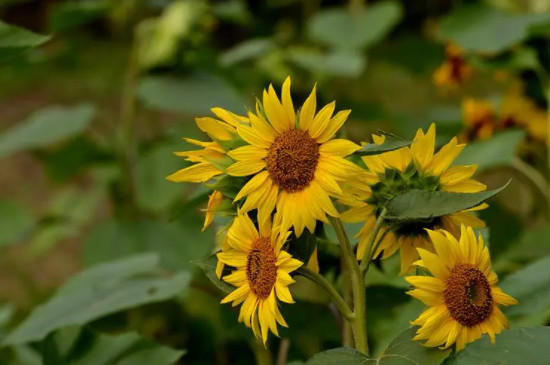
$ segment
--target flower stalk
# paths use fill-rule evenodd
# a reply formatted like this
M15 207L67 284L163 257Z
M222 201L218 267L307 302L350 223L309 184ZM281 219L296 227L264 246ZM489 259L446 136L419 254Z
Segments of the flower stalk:
M380 237L377 242L376 240L387 214L387 208L383 207L381 212L369 237L364 255L361 262L360 266L360 270L363 276L365 275L369 267L375 253L384 237Z

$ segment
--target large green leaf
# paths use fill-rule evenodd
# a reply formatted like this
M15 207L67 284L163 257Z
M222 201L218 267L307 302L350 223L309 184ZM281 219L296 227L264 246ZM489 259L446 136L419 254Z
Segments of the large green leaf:
M500 287L507 293L511 295L519 301L519 304L505 309L506 314L512 316L524 316L534 314L547 309L550 305L550 255L528 265L522 269L508 276L500 283ZM547 241L540 241L539 244L544 245Z
M519 328L505 331L496 336L496 343L492 344L487 336L466 346L467 347L445 362L445 365L516 365L521 364L540 365L547 364L550 357L550 327L535 327L533 328Z
M474 4L460 7L443 20L441 24L439 36L442 40L454 42L467 51L491 53L496 53L504 50L522 41L528 37L530 28L540 24L547 23L550 19L550 14L517 14L507 13L483 4Z
M355 77L360 75L364 70L366 66L366 56L359 51L346 49L337 49L326 52L322 52L315 48L298 47L294 47L287 50L286 56L294 63L300 67L310 72L345 77Z
M50 39L50 36L37 34L25 29L16 26L10 25L4 22L0 21L0 62L18 55L26 50L40 45L46 42Z
M414 189L398 195L389 201L386 206L388 210L387 219L398 220L405 220L426 219L450 214L475 207L481 204L504 189L510 182L497 189L476 193L460 193L441 191L426 191Z
M455 165L469 165L473 164L478 165L479 170L510 165L515 157L518 145L525 137L525 132L518 130L514 130L501 133L486 141L479 141L468 144L455 161Z
M85 265L91 265L115 258L121 258L141 252L156 252L160 256L162 267L174 270L190 270L196 267L191 262L195 260L200 260L211 252L214 239L212 230L201 232L201 220L193 209L177 222L171 222L144 220L132 222L114 221L104 221L93 229L84 247L83 257Z
M138 91L139 98L148 106L152 108L166 111L181 112L200 116L209 114L209 110L214 107L222 107L237 112L243 110L241 98L233 88L224 81L214 76L206 74L196 74L182 78L174 78L155 76L148 76L141 80Z
M269 38L255 38L246 40L223 52L219 57L219 61L224 66L231 66L241 62L253 59L266 53L275 47L275 43Z
M412 340L416 332L416 328L412 327L405 331L395 338L386 350L377 358L367 358L367 356L356 350L347 348L338 348L319 353L307 362L307 365L332 365L336 364L349 365L439 365L450 354L451 349L441 350L437 348L431 348L423 346L417 341Z
M367 143L359 150L356 153L363 156L374 155L383 153L399 149L411 145L413 141L408 141L390 133L382 132L378 132L386 137L383 143L379 145L374 143Z
M355 49L359 49L369 47L375 44L384 38L399 21L402 15L402 9L399 3L392 1L385 1L372 4L365 9L355 12L351 12L346 7L334 8L320 11L311 18L307 26L309 36L316 41L336 48Z
M181 272L171 277L162 272L159 267L159 258L153 254L146 254L98 265L82 272L71 279L57 291L55 295L45 303L37 307L33 311L2 343L9 345L15 345L42 340L49 332L70 325L81 325L113 313L145 304L170 299L184 292L189 284L190 276L187 272Z
M25 234L29 233L34 224L34 220L28 211L21 206L10 202L0 201L0 247L14 243L24 238Z
M43 147L82 133L87 128L95 114L95 108L90 104L84 103L73 107L65 107L55 106L40 110L32 114L29 118L0 135L0 157L4 157L16 152L24 150Z
M153 364L158 365L173 365L183 355L184 351L170 348L159 344L134 333L128 333L117 335L111 335L97 334L85 329L69 327L60 330L49 336L45 341L43 348L44 365L94 365L98 364L121 365Z

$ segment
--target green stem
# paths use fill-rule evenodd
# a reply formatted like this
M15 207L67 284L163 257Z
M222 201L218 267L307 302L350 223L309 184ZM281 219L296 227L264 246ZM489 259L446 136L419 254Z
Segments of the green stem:
M256 339L253 339L251 345L255 356L256 362L256 364L261 365L271 365L273 364L273 360L270 352L267 348L260 340Z
M549 180L550 178L550 83L547 83L547 135L547 139L546 143L547 153L548 175ZM550 185L548 182L547 185L547 195L550 196ZM550 198L548 201L549 211L550 213Z
M340 244L340 248L346 264L349 275L347 276L351 281L351 285L353 296L353 308L354 318L350 321L354 336L355 344L355 348L367 355L369 354L367 334L366 301L364 279L342 224L339 218L329 217L330 221L336 233Z
M353 347L354 345L353 332L351 327L351 323L347 320L343 320L342 327L342 345L345 347ZM344 300L348 306L352 305L353 297L352 289L350 280L343 280L344 292ZM342 278L349 278L348 270L342 255L340 265L341 265Z
M384 207L378 217L374 227L371 233L367 242L366 249L361 262L360 269L363 276L365 275L369 267L369 263L372 259L372 254L373 256L377 248L374 247L375 241L379 233L383 223L387 214L387 209ZM381 240L379 240L378 245L380 244Z
M389 231L389 229L383 232L383 233L377 241L373 248L372 247L371 253L364 270L362 270L363 275L366 275L374 258L374 254L375 255L378 248Z
M549 217L550 219L550 193L548 183L542 174L536 169L519 158L515 157L512 161L512 167L524 175L541 194L545 200L547 204L547 208Z
M311 270L306 267L301 267L296 271L301 275L309 279L320 286L322 288L330 295L333 301L340 312L346 320L352 320L354 316L353 312L334 287L321 275Z

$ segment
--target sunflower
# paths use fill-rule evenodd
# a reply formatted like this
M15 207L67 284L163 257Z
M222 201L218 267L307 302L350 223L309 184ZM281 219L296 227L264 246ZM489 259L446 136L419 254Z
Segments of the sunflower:
M242 303L239 316L239 322L243 322L247 327L251 327L256 337L266 342L269 330L278 336L277 323L285 327L287 325L278 308L277 299L286 303L294 303L293 299L288 288L294 281L289 274L304 264L281 249L291 232L280 230L278 226L272 229L270 219L264 221L259 227L259 232L246 213L238 216L234 221L227 234L227 243L228 247L217 254L218 261L236 269L222 279L237 288L222 300L221 303L233 302L233 307Z
M316 113L316 91L315 87L297 114L290 94L291 79L287 78L283 85L281 102L272 86L263 92L263 103L256 103L256 113L249 112L248 117L251 126L241 124L237 128L237 132L248 145L231 150L228 155L237 162L227 168L227 174L234 176L252 176L236 196L235 201L246 198L241 208L242 212L257 209L260 222L268 219L276 207L277 213L275 222L285 228L293 227L298 237L306 227L312 233L315 228L316 220L327 222L327 215L339 216L331 200L342 193L340 183L362 173L361 169L344 158L357 150L361 146L344 139L333 139L335 134L345 122L350 112L349 110L341 111L334 115L335 102L328 104Z
M427 191L443 191L467 193L479 192L486 189L486 185L471 179L477 166L450 166L465 145L458 143L455 137L435 154L435 124L431 124L426 134L419 128L411 146L378 155L362 157L362 159L368 169L368 176L360 183L356 184L341 201L353 207L342 214L341 219L347 222L365 222L356 237L359 241L357 252L358 259L362 259L366 250L368 238L382 209L389 200L398 194L413 189L419 189ZM416 247L434 251L424 229L444 229L458 235L460 223L476 227L483 227L485 223L469 211L486 208L486 203L472 209L429 219L402 222L384 221L378 239L382 241L373 257L388 258L400 249L401 267L400 274L403 275L412 269L412 264L418 257ZM384 141L384 137L374 135L375 143L380 144Z
M472 68L467 63L464 56L464 52L461 48L454 44L448 43L446 47L446 58L439 68L433 73L433 81L438 86L456 87L464 83L464 81L470 77L472 73Z
M491 269L489 250L484 246L481 234L477 240L472 228L462 225L459 242L451 233L444 231L427 231L435 249L435 254L423 249L418 249L421 259L414 264L430 271L433 276L410 276L405 279L416 288L407 293L420 300L429 307L411 324L420 326L413 340L427 340L424 345L432 347L441 346L447 348L455 343L457 351L462 350L466 344L478 339L487 332L494 344L496 334L508 327L507 319L500 309L499 305L517 305L517 300L506 294L496 286L498 279L496 274Z

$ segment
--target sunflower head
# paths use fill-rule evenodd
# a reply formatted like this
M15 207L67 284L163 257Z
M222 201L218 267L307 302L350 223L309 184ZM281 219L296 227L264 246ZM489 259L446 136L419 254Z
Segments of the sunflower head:
M358 200L350 203L353 207L342 215L343 220L350 222L366 222L356 237L360 239L356 256L361 260L365 251L368 238L378 216L387 202L397 195L415 189L426 191L478 192L486 189L485 185L471 179L476 166L450 166L464 147L454 138L435 153L435 127L433 123L425 134L422 130L418 131L411 146L378 155L362 157L370 176L365 180L368 187L354 192ZM375 256L382 254L385 259L399 250L401 255L401 274L408 273L417 257L416 248L420 247L432 250L431 244L427 238L426 229L445 229L458 233L458 224L464 223L474 226L484 226L483 222L467 211L464 211L444 216L410 221L385 221L380 236L381 243ZM373 136L375 143L381 144L385 138L378 136ZM483 209L484 205L475 209Z
M472 73L472 68L466 61L463 50L455 44L449 43L446 47L446 57L443 63L433 74L433 81L437 86L450 87L454 87L462 85L466 79L470 77Z
M289 274L304 264L282 249L283 244L289 236L290 232L282 230L278 227L272 229L270 220L261 223L259 231L247 214L240 214L233 222L227 234L227 246L217 256L219 262L235 269L222 279L237 288L223 299L222 303L233 302L233 306L243 303L240 310L239 321L252 329L256 337L261 338L266 343L269 330L278 336L277 323L286 327L287 325L278 308L277 299L286 303L294 303L288 287L294 281Z
M334 139L335 135L346 120L350 110L335 113L335 103L331 102L317 111L316 89L315 87L297 113L290 93L291 80L287 78L283 85L280 99L272 86L263 92L263 99L257 103L255 110L248 113L249 125L240 124L237 128L237 133L248 144L232 150L227 154L236 162L226 169L228 175L247 177L247 181L235 198L243 212L257 209L260 223L269 218L276 209L275 223L285 228L293 228L298 237L306 227L310 232L314 231L317 220L327 222L327 215L339 216L331 199L342 194L341 184L352 178L363 174L363 170L344 158L361 147L345 139Z
M479 139L484 140L489 138L494 134L495 130L498 126L498 121L492 103L486 100L467 98L462 102L462 108L464 124L464 128L460 138L467 141Z
M446 348L456 343L457 350L462 350L467 343L474 341L487 332L494 343L495 336L508 326L507 320L498 305L517 305L516 300L503 292L497 286L497 275L492 271L488 249L484 245L481 235L476 239L473 229L462 225L459 241L447 231L427 231L435 249L435 253L422 249L418 249L421 259L414 264L428 270L433 276L410 276L405 279L416 288L407 293L421 301L429 307L411 324L419 326L415 340L426 340L425 345L432 347L442 346Z

